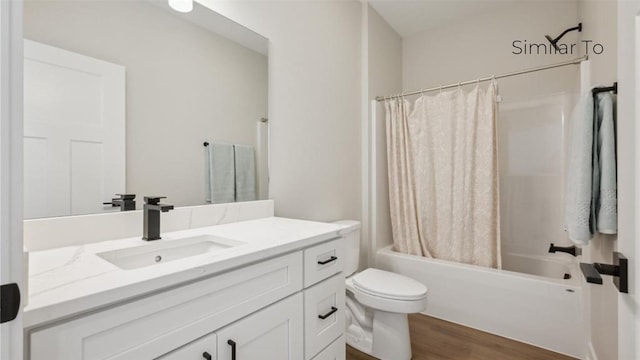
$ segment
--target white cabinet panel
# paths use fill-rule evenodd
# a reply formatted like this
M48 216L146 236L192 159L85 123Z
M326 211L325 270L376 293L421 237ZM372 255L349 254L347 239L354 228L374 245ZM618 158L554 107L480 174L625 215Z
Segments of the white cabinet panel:
M304 250L304 263L305 277L304 286L308 287L343 270L344 266L345 247L343 238L339 238Z
M171 352L154 360L216 360L216 348L217 344L216 337L216 333L210 334L181 347Z
M217 332L218 344L218 360L299 360L303 358L303 324L302 311L303 305L302 294L298 293L269 307L247 317Z
M345 332L345 282L343 272L332 277L304 291L305 335L305 359L311 359L319 352L337 338Z

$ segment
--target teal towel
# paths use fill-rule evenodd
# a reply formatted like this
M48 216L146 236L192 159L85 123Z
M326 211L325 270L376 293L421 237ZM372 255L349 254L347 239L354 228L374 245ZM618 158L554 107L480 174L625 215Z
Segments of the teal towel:
M573 242L579 245L586 245L593 236L591 224L592 211L591 210L593 171L592 163L593 159L593 138L594 128L593 124L594 106L592 94L590 90L580 98L573 111L570 126L570 137L567 158L567 173L565 179L565 222L568 235Z
M249 145L234 145L235 151L235 180L236 196L235 200L238 202L243 201L252 201L256 200L256 184L254 147Z
M205 188L205 201L213 204L235 202L235 185L234 162L234 147L230 144L211 143L207 148L206 155Z
M614 95L608 92L598 94L595 103L595 112L596 133L594 133L595 157L598 161L594 163L594 178L598 180L593 184L595 197L592 203L593 211L595 215L595 226L597 231L604 234L617 234L617 198L616 155L615 116Z
M567 169L565 191L565 217L566 227L570 240L579 245L586 245L596 232L604 234L617 234L617 189L616 166L615 109L615 96L608 92L600 93L594 97L590 88L588 93L584 94L576 106L571 118L570 140L567 158Z

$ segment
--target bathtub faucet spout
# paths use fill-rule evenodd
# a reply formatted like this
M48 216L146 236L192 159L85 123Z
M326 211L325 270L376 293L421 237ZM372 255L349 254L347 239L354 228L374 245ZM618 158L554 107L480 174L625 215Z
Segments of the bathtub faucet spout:
M551 242L548 252L551 253L560 252L564 252L570 254L575 257L576 256L581 255L582 252L581 249L575 246L564 247L556 246L552 243Z

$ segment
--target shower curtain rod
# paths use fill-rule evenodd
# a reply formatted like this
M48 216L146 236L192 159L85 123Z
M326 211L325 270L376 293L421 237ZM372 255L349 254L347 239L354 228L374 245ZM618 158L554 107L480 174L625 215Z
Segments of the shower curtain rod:
M427 92L452 88L465 85L488 81L494 79L498 79L545 70L570 65L580 64L583 61L588 60L588 55L571 60L554 64L507 73L457 83L425 89L414 91L401 93L396 95L384 96L380 96L376 97L376 101L382 101L402 96L407 96L421 94Z

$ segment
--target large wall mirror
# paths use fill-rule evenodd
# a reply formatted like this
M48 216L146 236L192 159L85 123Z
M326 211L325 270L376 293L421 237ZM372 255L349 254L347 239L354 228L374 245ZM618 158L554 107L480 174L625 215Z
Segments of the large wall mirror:
M268 195L268 138L267 101L268 75L267 39L196 3L190 13L179 13L169 7L166 0L71 0L26 0L24 4L25 70L24 144L25 182L25 219L88 214L124 210L120 203L108 204L118 194L135 194L138 210L142 205L144 195L167 196L166 202L178 206L266 199Z

